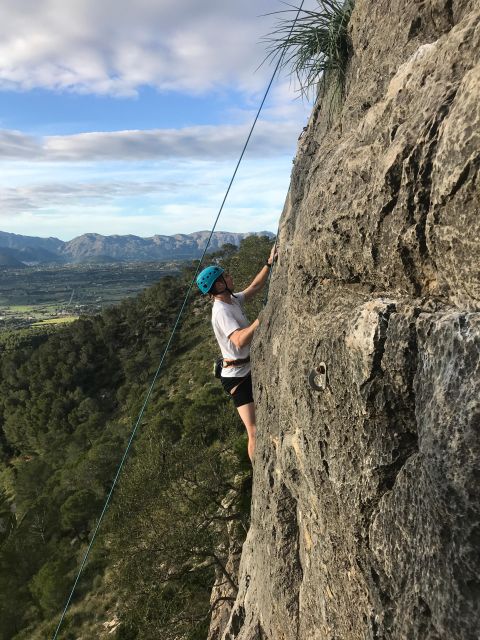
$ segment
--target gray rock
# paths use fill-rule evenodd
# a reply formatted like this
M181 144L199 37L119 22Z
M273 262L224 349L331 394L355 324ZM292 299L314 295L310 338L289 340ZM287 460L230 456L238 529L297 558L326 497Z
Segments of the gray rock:
M327 105L319 100L299 147L279 232L280 256L253 351L258 440L254 471L251 527L243 548L236 601L222 636L224 640L474 640L480 638L480 492L479 395L480 311L478 173L480 158L480 7L478 2L357 0L350 27L354 52L342 112L327 126ZM322 362L326 368L326 387L319 391L309 386L309 375Z

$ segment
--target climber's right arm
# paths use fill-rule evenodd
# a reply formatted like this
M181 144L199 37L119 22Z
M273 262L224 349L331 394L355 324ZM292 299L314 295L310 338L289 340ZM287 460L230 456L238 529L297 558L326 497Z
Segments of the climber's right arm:
M255 331L259 325L259 321L257 318L252 324L245 328L236 330L228 336L229 340L238 348L241 348L251 343Z

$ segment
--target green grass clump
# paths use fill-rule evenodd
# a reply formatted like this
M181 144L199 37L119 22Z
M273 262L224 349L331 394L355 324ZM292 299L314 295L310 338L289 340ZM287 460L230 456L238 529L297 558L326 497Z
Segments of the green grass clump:
M52 318L33 323L32 326L37 327L52 324L63 324L72 322L78 319L79 316L64 316L56 318Z
M334 81L336 93L343 94L346 71L351 52L351 47L347 29L355 0L318 0L318 10L305 10L289 4L291 8L274 13L280 16L277 28L264 39L268 43L266 60L274 61L281 57L281 68L290 68L290 73L298 79L301 94L308 98L312 90L318 89L319 82L327 82Z
M35 308L34 306L30 305L13 305L8 307L7 306L7 311L11 312L24 313L32 312Z

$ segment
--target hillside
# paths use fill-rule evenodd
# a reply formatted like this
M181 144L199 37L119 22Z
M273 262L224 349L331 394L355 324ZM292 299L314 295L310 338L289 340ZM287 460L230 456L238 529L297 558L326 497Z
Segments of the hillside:
M15 256L12 252L7 249L0 249L0 268L23 268L25 265L19 260Z
M17 250L32 248L47 251L55 255L60 250L64 243L57 238L42 238L31 236L26 236L0 231L0 247L4 247Z
M165 277L138 296L93 317L85 317L61 329L40 333L19 332L16 339L0 340L0 622L0 640L41 640L52 637L132 428L159 361L193 272L189 266L180 277ZM60 635L64 638L199 640L207 635L212 610L210 596L216 577L235 575L228 557L228 533L235 534L236 546L240 545L248 526L250 470L243 426L211 370L217 351L211 328L209 301L195 291L156 386L119 485ZM266 259L271 245L269 239L250 237L236 250L230 246L215 258L234 272L239 286L249 283ZM253 318L262 303L249 309Z

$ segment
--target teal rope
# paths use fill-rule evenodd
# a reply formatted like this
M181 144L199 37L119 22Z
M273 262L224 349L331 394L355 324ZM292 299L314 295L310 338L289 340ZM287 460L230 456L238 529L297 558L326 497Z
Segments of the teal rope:
M139 426L166 356L182 316L197 275L205 257L219 219L240 165L260 114L283 58L283 54L279 59L266 90L253 122L219 210L204 250L186 294L158 366L133 429L106 500L81 564L52 640L56 640L79 581L99 529L112 497L113 493ZM303 0L289 34L290 37L303 5Z

